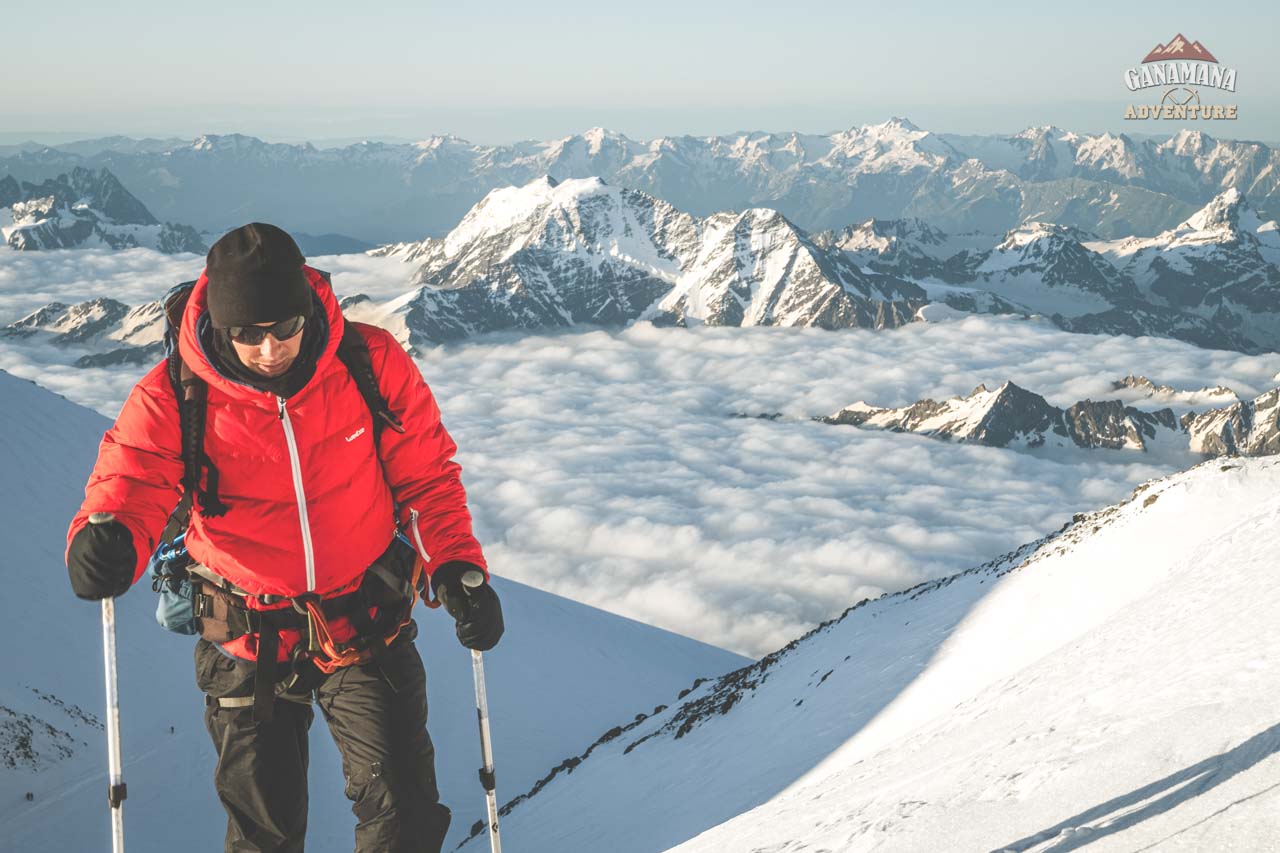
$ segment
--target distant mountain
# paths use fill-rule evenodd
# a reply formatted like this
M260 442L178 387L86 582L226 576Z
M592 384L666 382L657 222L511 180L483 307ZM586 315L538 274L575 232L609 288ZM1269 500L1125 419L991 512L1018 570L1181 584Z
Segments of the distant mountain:
M1109 239L1153 235L1176 225L1225 189L1247 192L1266 219L1280 218L1280 153L1263 143L1214 139L1199 131L1184 131L1170 138L1140 139L1113 134L1087 135L1047 126L1012 135L971 136L934 133L899 118L824 135L751 132L715 137L670 136L641 142L600 128L554 140L487 146L439 135L413 144L362 142L337 148L268 143L243 135L209 136L157 150L157 142L114 139L91 143L15 151L0 157L0 171L33 181L77 167L110 167L161 218L187 222L212 233L252 219L280 222L307 233L338 233L377 243L444 236L470 208L494 188L526 184L545 174L561 180L599 176L616 186L644 191L698 217L765 206L777 210L804 231L819 231L869 219L918 218L948 232L1005 232L1030 219L1073 226Z
M1043 397L1007 381L992 391L981 384L969 394L939 402L926 399L900 409L878 408L859 402L818 420L827 423L923 434L928 436L998 447L1040 447L1047 446L1146 450L1150 442L1178 430L1178 421L1170 408L1147 413L1117 401L1081 401L1064 410L1048 403Z
M1269 391L1252 401L1237 401L1198 414L1192 410L1179 418L1170 407L1146 412L1117 400L1100 401L1084 400L1063 409L1048 403L1043 397L1007 381L993 391L981 384L969 394L938 401L926 399L902 408L879 408L860 401L816 420L830 424L922 434L932 437L997 447L1069 447L1138 450L1182 447L1199 454L1257 456L1280 453L1279 389ZM1176 392L1164 385L1161 391L1142 377L1128 377L1114 385L1125 388L1149 386L1152 399L1158 394L1184 401L1191 399L1231 399L1235 395L1227 389L1204 389L1200 392Z
M1090 244L1090 248L1104 256L1134 284L1137 299L1148 304L1165 307L1210 324L1218 336L1237 339L1245 345L1234 349L1280 349L1280 229L1275 221L1263 221L1237 190L1227 190L1181 224L1152 238L1134 238ZM1105 331L1115 323L1081 318L1081 330Z
M1072 226L1030 221L1000 237L976 232L952 236L919 220L871 220L811 237L775 210L757 209L698 218L646 193L610 185L598 178L558 182L547 175L524 186L495 190L482 199L446 237L381 246L369 253L405 262L405 292L386 302L351 293L342 303L351 318L389 327L406 346L429 345L490 331L559 328L579 324L617 326L640 320L666 325L766 325L880 329L977 313L1041 315L1067 331L1169 337L1208 347L1253 353L1280 348L1280 228L1261 219L1237 192L1227 191L1177 227L1154 237L1105 241ZM122 327L94 339L114 348L80 356L84 364L135 363L149 359L159 338L136 344L137 329ZM47 306L9 327L10 337L44 330L58 343L87 344L86 338L68 338L63 304ZM154 305L143 315L159 317Z
M562 327L579 323L617 326L641 318L661 324L766 325L884 328L908 323L926 302L924 291L911 283L860 270L837 250L822 248L774 210L754 210L699 219L646 194L609 185L597 178L559 182L546 176L523 187L491 191L445 238L384 247L376 253L400 258L417 266L408 283L418 288L389 303L348 302L348 315L392 328L406 345L451 340L484 331Z
M988 294L1003 301L1001 309L1043 314L1067 330L1089 333L1171 337L1206 347L1253 352L1280 350L1280 225L1263 219L1238 191L1233 189L1223 192L1175 227L1155 236L1102 240L1071 225L1034 221L1022 223L989 248L980 248L982 235L973 233L953 237L919 220L871 221L819 236L819 243L841 247L860 265L913 280L929 292L930 298L966 310L953 288Z
M1207 387L1191 391L1182 391L1166 384L1157 384L1147 377L1130 374L1119 380L1112 382L1112 390L1137 392L1142 398L1156 402L1196 405L1207 403L1220 405L1239 401L1236 392L1229 388L1219 385L1211 388Z
M147 247L166 253L203 252L205 247L199 235L189 226L158 222L141 202L126 190L111 172L104 168L96 172L76 166L69 172L37 184L17 181L10 175L0 180L0 237L11 249L26 250L101 247L116 249Z
M157 362L163 353L164 312L159 300L132 308L116 300L104 297L72 305L53 302L0 329L0 340L29 340L49 343L62 347L89 348L96 351L79 356L74 363L77 367L102 367L125 364L144 365Z
M814 235L814 241L823 246L839 248L860 264L882 273L915 280L932 278L953 283L972 280L974 267L980 262L981 256L998 238L994 234L978 232L956 235L946 233L917 218L901 219L870 219L835 230Z
M375 244L340 234L331 234L313 235L302 232L290 232L305 256L310 257L328 255L353 254L364 253L378 248Z
M1268 392L1250 401L1242 401L1197 415L1192 413L1182 417L1182 429L1190 435L1191 450L1209 455L1261 456L1280 453L1280 388Z

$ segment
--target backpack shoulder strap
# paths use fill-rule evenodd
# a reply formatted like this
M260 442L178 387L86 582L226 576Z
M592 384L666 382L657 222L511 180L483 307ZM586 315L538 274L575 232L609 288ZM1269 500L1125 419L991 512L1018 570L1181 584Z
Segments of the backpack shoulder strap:
M401 420L391 409L378 387L367 342L352 322L345 322L343 335L336 354L349 371L373 417L376 438L384 427L389 427L400 434L406 431Z
M405 428L401 420L391 409L378 387L367 343L351 321L345 321L344 332L337 351L337 356L347 368L373 417L376 438L384 427L389 427L399 433L405 433ZM332 284L329 271L315 270L327 283Z
M161 533L160 543L168 548L187 528L193 503L198 495L202 512L214 516L224 513L227 507L217 498L217 471L204 455L203 446L207 404L207 386L184 361L179 353L178 338L182 317L195 282L190 280L175 286L166 295L162 303L166 320L164 337L167 371L177 402L181 433L181 453L184 469L182 477L182 496ZM207 472L206 489L200 490L202 469Z

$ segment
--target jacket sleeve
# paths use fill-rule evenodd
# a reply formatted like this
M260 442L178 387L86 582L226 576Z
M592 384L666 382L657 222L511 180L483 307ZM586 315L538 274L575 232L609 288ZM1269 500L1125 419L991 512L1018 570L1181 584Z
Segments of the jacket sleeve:
M379 447L384 470L397 506L402 528L421 552L428 574L449 561L466 561L488 571L481 547L473 532L473 524L460 476L461 466L453 460L457 447L441 422L440 409L415 363L388 332L376 327L362 326L360 330L366 337L379 387L391 409L401 420L406 432L400 434L389 428L382 429Z
M85 498L68 531L68 545L94 512L110 512L130 530L138 560L134 568L134 582L142 575L166 521L180 498L183 467L180 449L181 433L177 404L162 362L135 386L115 422L101 442L96 463L85 489Z

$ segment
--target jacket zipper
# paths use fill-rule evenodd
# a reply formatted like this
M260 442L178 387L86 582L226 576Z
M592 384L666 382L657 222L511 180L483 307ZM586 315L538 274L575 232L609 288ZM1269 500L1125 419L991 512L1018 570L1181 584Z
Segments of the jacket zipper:
M279 416L283 427L288 448L295 493L297 500L302 538L306 572L307 592L314 592L316 584L314 554L300 461L295 436L286 406L285 398L277 397Z
M410 520L412 531L413 539L420 556L425 564L430 562L430 557L423 544L418 526L419 512L411 506L410 511Z

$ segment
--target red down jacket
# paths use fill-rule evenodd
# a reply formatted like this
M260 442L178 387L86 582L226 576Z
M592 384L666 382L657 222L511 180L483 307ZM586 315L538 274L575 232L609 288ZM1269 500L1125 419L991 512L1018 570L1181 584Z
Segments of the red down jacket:
M221 375L205 355L196 333L197 322L206 311L206 274L195 283L181 324L180 353L209 389L204 449L219 473L218 496L229 508L223 516L204 517L194 505L185 545L194 559L251 594L292 597L311 590L328 597L355 589L366 567L390 544L397 520L422 553L428 571L456 559L485 567L454 456L457 447L441 423L438 406L415 364L387 331L360 323L355 326L367 342L380 391L407 431L383 430L375 447L371 412L337 353L345 322L329 284L313 268L303 267L322 303L330 334L312 379L286 401ZM86 524L90 512L110 512L131 530L139 560L133 578L140 577L182 489L181 429L175 396L163 363L152 369L134 388L112 428L104 436L82 506L71 524L67 542ZM256 638L244 637L225 646L230 653L249 658L256 656ZM282 632L280 659L286 659L297 632ZM337 640L351 636L348 626L333 625ZM296 444L296 466L289 445L290 431ZM249 606L262 607L251 596Z

